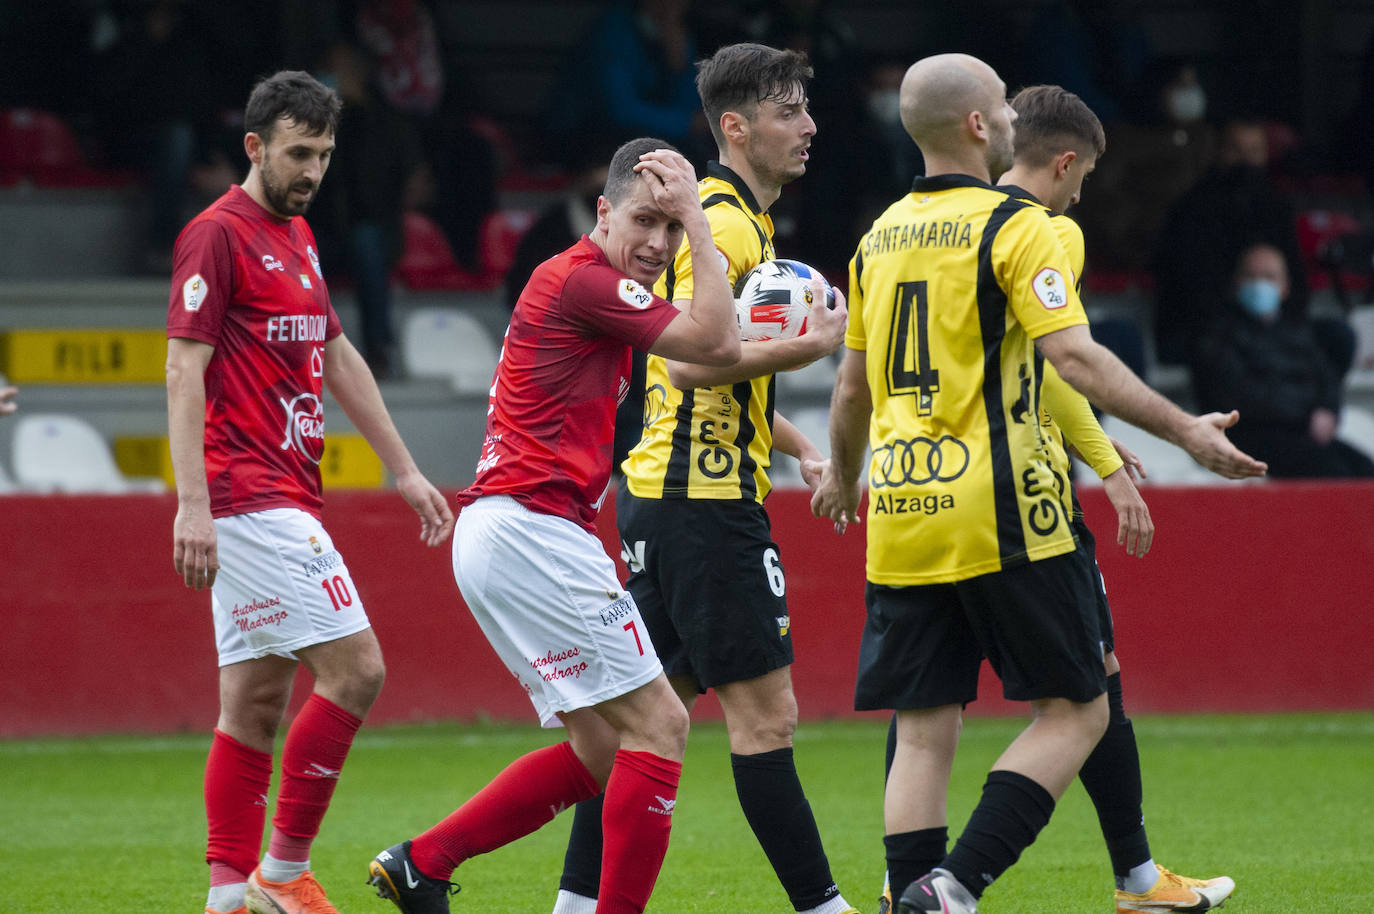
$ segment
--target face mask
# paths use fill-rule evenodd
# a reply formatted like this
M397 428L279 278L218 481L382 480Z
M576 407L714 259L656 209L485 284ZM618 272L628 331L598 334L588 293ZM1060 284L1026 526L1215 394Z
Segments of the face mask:
M887 125L895 125L900 123L899 100L899 89L879 89L869 92L867 99L867 108L876 123Z
M1166 99L1166 108L1171 118L1179 123L1193 123L1202 119L1206 110L1206 96L1201 86L1187 86L1170 91Z
M1271 317L1278 312L1281 302L1281 295L1279 285L1269 280L1257 279L1243 281L1237 292L1237 300L1247 314L1261 320Z

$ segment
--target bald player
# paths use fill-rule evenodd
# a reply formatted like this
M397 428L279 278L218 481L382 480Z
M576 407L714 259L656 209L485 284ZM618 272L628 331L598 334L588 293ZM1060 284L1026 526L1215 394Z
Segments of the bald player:
M903 124L924 155L928 174L874 222L850 264L850 325L831 409L832 460L812 500L813 511L843 527L858 520L862 454L870 446L865 622L856 689L855 708L897 710L897 747L884 801L885 841L893 887L905 886L898 911L975 914L978 898L1035 838L1107 726L1108 705L1093 580L1076 558L1073 528L1060 496L1038 415L1043 353L1069 384L1109 411L1179 445L1210 469L1231 478L1263 474L1265 466L1234 448L1224 434L1237 414L1192 417L1149 388L1090 336L1069 263L1046 211L991 185L1012 163L1015 112L994 69L967 55L938 55L913 64L900 87ZM938 867L925 874L912 871L913 846L944 839L946 790L951 770L965 703L976 698L978 666L985 655L1001 680L1006 698L1030 702L1032 721L995 762L967 827Z

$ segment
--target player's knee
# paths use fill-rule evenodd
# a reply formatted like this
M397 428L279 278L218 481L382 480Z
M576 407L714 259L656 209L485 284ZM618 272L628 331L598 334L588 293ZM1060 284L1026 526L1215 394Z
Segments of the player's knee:
M1094 700L1083 706L1082 724L1094 744L1105 734L1110 718L1110 711L1105 693Z
M671 702L662 702L657 712L649 720L645 740L655 753L666 758L681 760L685 754L686 743L690 726L690 719L686 708L679 702L675 700Z
M360 699L365 699L369 708L379 695L383 686L386 676L385 665L380 656L369 658L359 665L354 678Z

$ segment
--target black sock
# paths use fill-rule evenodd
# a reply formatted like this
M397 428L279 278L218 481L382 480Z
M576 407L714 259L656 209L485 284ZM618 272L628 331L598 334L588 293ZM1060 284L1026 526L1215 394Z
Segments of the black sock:
M984 890L1019 858L1049 820L1055 805L1054 797L1034 780L1010 770L994 770L989 773L979 802L953 849L941 865L950 872L976 897L980 897Z
M576 804L562 873L559 888L589 898L598 898L603 843L602 824L604 793Z
M947 825L884 836L888 877L894 900L901 896L910 883L924 876L943 861L947 853L948 831Z
M799 911L818 906L839 892L831 875L814 817L797 775L792 748L787 747L753 755L730 754L731 764L740 806L793 906Z
M1109 725L1104 735L1080 770L1079 777L1095 808L1116 876L1122 877L1151 858L1143 821L1141 768L1133 728L1124 711L1120 672L1108 677Z

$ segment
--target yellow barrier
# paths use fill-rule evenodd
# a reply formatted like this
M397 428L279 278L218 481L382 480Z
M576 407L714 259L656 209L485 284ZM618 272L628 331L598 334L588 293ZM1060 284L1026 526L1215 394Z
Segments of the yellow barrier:
M0 335L0 370L12 383L128 384L165 383L166 331L151 329L12 329Z
M326 435L324 452L320 465L322 482L325 489L373 489L385 487L386 471L380 460L362 435ZM114 456L119 469L127 476L152 476L162 478L171 489L175 484L167 436L117 437L114 442Z

